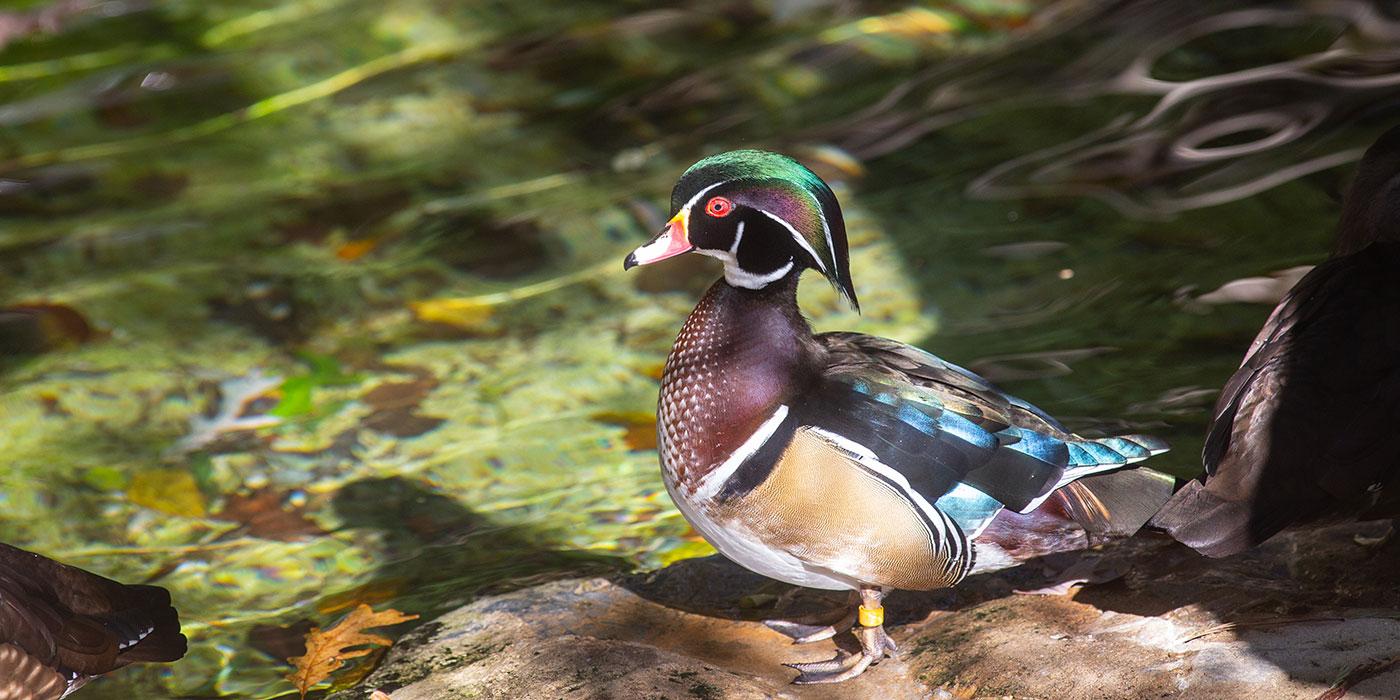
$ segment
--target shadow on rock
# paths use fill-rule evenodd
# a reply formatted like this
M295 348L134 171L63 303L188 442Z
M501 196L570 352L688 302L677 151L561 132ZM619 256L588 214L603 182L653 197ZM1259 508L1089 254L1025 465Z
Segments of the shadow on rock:
M1399 544L1363 544L1385 527L1374 523L1287 534L1263 547L1227 560L1209 560L1153 532L1087 553L1051 557L995 574L973 577L952 590L896 593L887 599L888 622L901 652L844 685L800 688L803 698L915 698L946 691L965 697L1141 698L1150 697L1315 698L1342 677L1357 697L1394 697L1400 694L1400 672L1376 662L1400 655ZM558 580L481 597L404 636L373 675L337 699L366 698L372 688L391 692L396 700L466 695L483 698L630 697L766 698L798 694L783 663L829 658L848 636L796 647L757 621L773 617L798 617L846 605L846 594L794 588L753 574L719 556L683 561L652 573ZM438 590L423 602L468 596L504 570L518 570L517 584L533 575L555 576L591 563L588 558L534 547L412 482L392 480L359 484L337 508L350 524L381 530L396 559L381 576L414 580L405 601ZM471 572L483 566L491 572L478 578ZM1066 580L1091 582L1075 589Z

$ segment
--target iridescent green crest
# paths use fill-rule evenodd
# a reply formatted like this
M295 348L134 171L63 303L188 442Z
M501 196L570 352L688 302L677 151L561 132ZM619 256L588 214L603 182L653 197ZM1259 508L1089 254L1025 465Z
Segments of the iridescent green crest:
M688 204L698 193L721 183L739 184L759 202L760 209L789 223L815 257L810 266L822 273L855 308L859 308L850 277L847 240L843 217L835 195L823 180L796 160L781 154L759 150L737 150L718 154L701 160L686 171L672 193L672 215Z

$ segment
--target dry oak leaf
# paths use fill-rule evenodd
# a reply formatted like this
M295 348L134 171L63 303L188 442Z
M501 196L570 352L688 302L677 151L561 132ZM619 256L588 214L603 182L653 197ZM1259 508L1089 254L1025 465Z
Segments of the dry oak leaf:
M367 629L388 626L415 619L418 615L407 615L392 608L377 612L365 604L360 604L350 614L328 629L313 628L306 636L306 653L302 656L288 658L295 670L286 676L299 691L303 700L311 687L327 678L345 665L346 660L370 654L370 646L390 646L393 640L379 635L364 633Z

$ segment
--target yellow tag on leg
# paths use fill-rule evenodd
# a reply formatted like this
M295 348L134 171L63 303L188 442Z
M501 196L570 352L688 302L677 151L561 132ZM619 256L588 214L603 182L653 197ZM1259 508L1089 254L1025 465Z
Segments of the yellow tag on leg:
M883 617L884 611L882 606L874 609L869 609L862 605L858 607L858 618L860 626L869 627L880 627L883 623Z

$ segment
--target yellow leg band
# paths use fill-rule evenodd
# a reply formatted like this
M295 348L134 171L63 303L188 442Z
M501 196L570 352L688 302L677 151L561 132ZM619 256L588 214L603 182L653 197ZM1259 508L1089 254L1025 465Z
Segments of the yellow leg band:
M877 627L883 625L883 617L884 611L882 606L871 610L862 605L858 607L858 617L860 625L866 627Z

